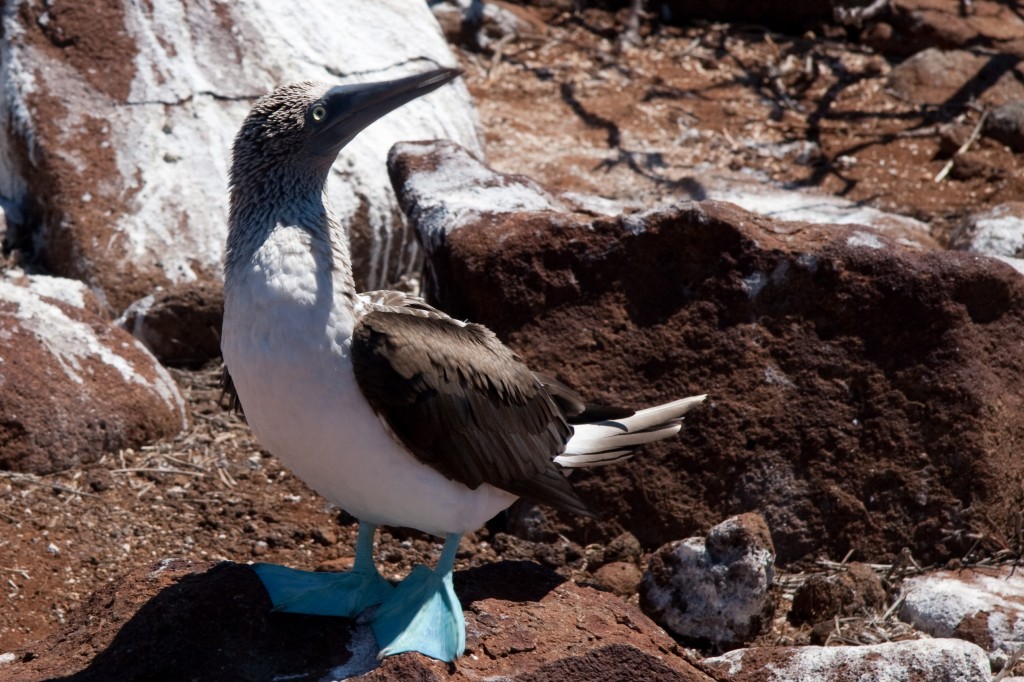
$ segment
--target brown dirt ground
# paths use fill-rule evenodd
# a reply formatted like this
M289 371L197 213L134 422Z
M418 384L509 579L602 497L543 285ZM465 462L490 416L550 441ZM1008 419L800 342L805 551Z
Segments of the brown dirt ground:
M477 102L489 162L501 171L524 173L561 190L591 193L644 205L699 195L701 169L755 169L771 181L806 186L928 221L941 242L965 213L1024 196L1018 156L984 137L974 146L972 170L938 184L932 180L946 162L943 123L969 131L980 118L979 108L968 105L944 113L901 100L885 87L891 62L855 44L814 35L784 36L758 28L716 24L685 28L642 25L640 45L617 50L616 39L623 16L590 9L580 16L549 14L546 35L519 35L492 52L459 51L469 87ZM278 562L298 567L346 566L356 533L352 518L334 509L263 452L240 419L219 407L218 369L176 373L195 414L195 429L174 440L137 451L112 452L88 469L39 478L0 472L0 653L51 633L93 590L131 569L165 557ZM576 579L589 579L597 547L537 546L484 529L464 539L458 569L497 558L531 556ZM377 556L386 577L403 576L415 562L433 562L439 545L417 533L396 529L381 536ZM916 635L879 613L837 623L829 641L842 644ZM762 643L807 643L811 628L794 628L784 621L792 591L806 574L782 574L776 627L761 638ZM796 159L806 139L818 142L809 162Z

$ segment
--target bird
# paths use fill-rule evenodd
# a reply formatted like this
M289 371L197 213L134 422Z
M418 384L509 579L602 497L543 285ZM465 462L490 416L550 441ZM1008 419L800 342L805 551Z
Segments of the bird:
M684 414L706 398L700 394L641 410L589 405L567 385L529 368L485 326L452 318L418 297L395 291L358 292L353 279L348 233L325 197L328 172L342 148L367 126L393 110L448 83L461 74L458 69L439 68L391 80L337 85L307 81L280 86L256 101L238 131L231 152L222 349L227 381L257 439L299 478L359 521L354 564L346 573L309 572L269 563L253 565L276 611L369 618L381 658L411 650L450 663L465 651L466 626L451 578L460 539L521 498L585 516L597 516L565 476L569 469L623 461L641 445L678 434ZM374 533L379 525L414 528L445 540L435 568L418 565L395 586L381 576L373 560Z

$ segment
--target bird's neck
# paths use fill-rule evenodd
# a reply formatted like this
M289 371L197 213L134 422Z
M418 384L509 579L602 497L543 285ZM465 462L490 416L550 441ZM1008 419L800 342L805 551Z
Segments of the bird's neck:
M229 285L240 270L251 268L258 253L277 230L297 228L308 234L308 247L319 267L329 271L339 291L353 297L356 293L353 279L348 234L330 208L325 192L326 178L309 183L292 182L285 192L278 188L264 188L260 191L253 192L251 187L234 186L232 190L227 249L225 256L225 280Z

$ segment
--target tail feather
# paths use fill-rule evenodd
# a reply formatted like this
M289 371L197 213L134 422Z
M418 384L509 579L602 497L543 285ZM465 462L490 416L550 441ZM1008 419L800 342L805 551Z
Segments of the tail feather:
M603 465L629 458L635 448L647 443L667 438L679 432L683 415L704 400L707 395L698 395L638 411L632 415L618 420L607 420L585 424L574 425L574 434L567 444L565 451L554 459L555 463L567 468Z

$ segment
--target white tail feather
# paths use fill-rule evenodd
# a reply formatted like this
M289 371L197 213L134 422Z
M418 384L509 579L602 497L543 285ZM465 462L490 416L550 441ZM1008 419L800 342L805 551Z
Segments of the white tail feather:
M638 411L632 416L618 420L609 420L588 424L574 425L574 433L563 452L553 460L562 467L569 468L602 465L628 459L635 448L643 444L667 438L679 432L683 415L706 399L706 394L686 398Z

